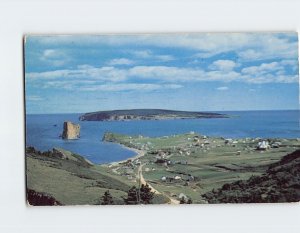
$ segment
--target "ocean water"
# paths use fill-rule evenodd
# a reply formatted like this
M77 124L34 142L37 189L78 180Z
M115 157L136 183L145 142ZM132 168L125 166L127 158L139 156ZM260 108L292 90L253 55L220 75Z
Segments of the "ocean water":
M133 156L135 153L113 143L102 142L103 134L108 131L132 135L137 135L139 134L153 137L184 133L194 131L203 135L214 136L221 136L227 138L256 137L267 138L300 138L299 115L299 111L295 110L287 111L249 111L219 112L233 116L229 118L209 119L196 119L149 121L115 121L107 122L79 121L78 119L81 114L42 114L26 115L26 146L33 146L42 151L58 147L80 154L95 163L105 163L122 160ZM80 140L62 140L59 136L62 132L64 121L70 121L81 124Z

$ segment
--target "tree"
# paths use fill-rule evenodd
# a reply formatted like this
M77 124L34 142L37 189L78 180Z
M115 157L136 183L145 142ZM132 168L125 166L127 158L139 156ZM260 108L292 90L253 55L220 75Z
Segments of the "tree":
M128 190L127 197L128 198L123 198L124 202L128 205L139 204L151 204L151 202L154 197L154 192L151 192L151 189L148 184L144 185L145 184L142 184L140 189L139 189L134 186Z
M140 193L141 203L144 204L151 204L151 202L154 197L154 192L151 192L151 189L148 184L144 185L143 183L140 189Z
M113 199L109 191L110 190L107 190L102 197L102 200L101 205L109 205L113 204Z
M191 198L189 198L187 202L187 204L192 204L193 203Z
M180 204L186 204L185 198L183 196L180 200Z
M123 198L124 202L128 205L138 204L139 202L138 194L139 190L134 186L128 190L127 194L127 198Z
M186 198L182 197L180 200L180 204L192 204L192 200L190 197L187 201Z

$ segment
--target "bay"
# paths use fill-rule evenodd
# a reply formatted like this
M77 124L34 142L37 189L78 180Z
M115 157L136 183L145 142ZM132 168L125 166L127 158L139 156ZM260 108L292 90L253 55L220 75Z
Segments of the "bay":
M230 118L202 119L161 120L133 121L112 121L108 122L94 121L79 121L80 114L76 113L72 114L26 114L26 146L33 146L39 150L50 150L55 147L63 148L83 156L95 163L107 163L122 160L131 157L135 154L133 151L128 150L117 144L112 143L102 142L102 138L105 132L112 132L133 135L141 135L153 137L164 136L185 133L192 131L203 135L230 138L258 137L263 138L300 138L299 117L299 110L287 110L285 111L243 111L217 112L230 115ZM74 123L79 123L81 127L80 135L80 139L76 140L62 140L59 136L62 132L64 121L71 121Z

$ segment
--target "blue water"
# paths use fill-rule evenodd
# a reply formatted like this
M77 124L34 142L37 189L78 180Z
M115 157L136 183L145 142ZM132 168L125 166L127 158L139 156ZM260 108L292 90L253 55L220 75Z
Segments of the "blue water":
M132 121L124 122L120 121L104 122L81 121L77 120L80 114L56 114L34 115L26 115L26 142L27 146L33 146L42 151L58 147L66 149L84 156L95 163L106 163L125 159L134 155L134 152L125 149L118 145L101 141L103 134L107 131L132 135L161 136L184 133L192 131L209 136L218 136L234 138L249 137L274 138L300 138L299 117L299 112L296 110L288 111L253 111L231 112L221 112L236 117L215 119L197 119L175 120L147 121ZM81 136L79 140L63 140L58 136L62 133L63 121L70 121L81 124Z

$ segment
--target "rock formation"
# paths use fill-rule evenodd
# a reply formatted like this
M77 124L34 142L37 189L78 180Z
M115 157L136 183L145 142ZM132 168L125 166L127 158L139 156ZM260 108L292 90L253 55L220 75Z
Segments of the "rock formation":
M63 129L62 138L65 139L78 139L80 134L80 125L78 124L73 124L72 122L66 121L68 122L64 122Z

